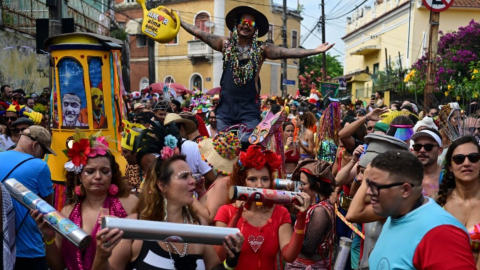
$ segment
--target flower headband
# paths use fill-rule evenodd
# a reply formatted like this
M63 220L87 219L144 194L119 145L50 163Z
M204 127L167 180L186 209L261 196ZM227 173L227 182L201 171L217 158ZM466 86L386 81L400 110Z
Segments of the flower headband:
M242 151L240 154L238 162L242 170L246 168L254 168L258 170L262 169L266 165L268 164L270 168L274 171L279 170L283 162L282 157L271 151L267 150L262 151L261 146L257 145L251 145L246 152Z
M161 151L160 154L161 159L163 160L167 159L171 157L175 154L179 154L179 150L177 146L178 141L176 137L172 135L167 135L164 139L164 146Z
M109 144L106 136L101 136L100 132L94 134L87 138L86 134L82 132L77 128L73 137L73 143L71 147L68 145L68 149L63 150L64 154L69 158L69 161L65 163L64 168L69 172L73 172L76 174L80 173L83 168L87 163L87 159L98 156L104 156L108 152Z

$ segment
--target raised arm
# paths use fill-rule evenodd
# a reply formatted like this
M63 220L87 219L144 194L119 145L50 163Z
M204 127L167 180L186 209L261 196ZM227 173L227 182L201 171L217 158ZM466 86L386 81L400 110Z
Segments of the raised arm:
M358 162L359 158L359 156L363 153L364 149L364 145L359 145L355 150L353 153L351 161L344 166L337 174L335 178L335 179L337 186L341 186L346 184L348 183L355 178L356 172L356 166Z
M310 49L294 48L290 49L274 45L266 44L264 52L266 58L274 60L276 59L295 58L301 58L310 56L325 52L335 45L335 44L324 43L315 49Z
M217 51L222 51L224 41L228 39L225 37L219 36L203 31L197 27L193 25L187 23L182 20L180 16L179 15L181 25L187 32L193 35L201 40L207 44L212 48ZM175 16L171 13L173 13L172 9L163 9L163 11L173 18L173 19L176 23Z
M201 30L197 27L193 25L187 23L181 20L181 26L189 33L195 36L204 42L212 48L217 51L222 51L224 42L228 38L209 33Z
M365 180L363 180L351 203L347 213L346 218L349 222L356 223L366 223L378 221L385 220L385 218L378 215L374 212L371 204L365 204L367 188L368 188ZM363 178L366 179L368 175L368 169L370 165L368 165Z

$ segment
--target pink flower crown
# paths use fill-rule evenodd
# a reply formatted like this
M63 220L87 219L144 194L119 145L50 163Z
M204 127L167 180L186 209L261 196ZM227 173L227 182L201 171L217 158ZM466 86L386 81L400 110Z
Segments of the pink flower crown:
M67 171L76 173L76 174L80 173L82 169L87 163L88 158L99 156L103 156L107 154L109 146L108 139L106 136L101 136L101 133L99 132L87 138L86 134L82 132L77 128L73 137L73 144L63 151L65 155L69 158L69 161L65 163L64 167Z

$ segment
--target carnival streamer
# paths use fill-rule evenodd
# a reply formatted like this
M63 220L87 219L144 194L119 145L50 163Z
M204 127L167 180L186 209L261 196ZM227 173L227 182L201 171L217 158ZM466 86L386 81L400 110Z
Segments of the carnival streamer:
M133 219L126 219L111 217L102 217L102 228L117 229L123 231L122 239L136 239L150 241L165 241L179 243L189 243L213 245L222 245L228 235L234 235L241 231L237 228L234 228L207 226L174 223Z
M44 215L43 218L46 222L49 225L56 231L81 250L85 250L90 244L93 238L74 223L50 205L15 179L11 178L3 182L7 190L11 196L28 209L33 210L37 210Z
M114 92L117 87L115 78L114 73L115 75L115 68L113 64L113 61L114 55L112 51L110 54L110 59L111 85L112 86L111 91L112 112L113 120L113 127L117 127L116 120L115 101L114 102L115 97ZM117 132L116 130L115 133L115 141L116 147L114 147L118 150L121 150L118 145Z
M353 231L363 239L365 239L365 238L364 234L360 231L359 232L358 228L351 223L346 220L346 219L338 209L337 205L335 203L335 212L338 217Z

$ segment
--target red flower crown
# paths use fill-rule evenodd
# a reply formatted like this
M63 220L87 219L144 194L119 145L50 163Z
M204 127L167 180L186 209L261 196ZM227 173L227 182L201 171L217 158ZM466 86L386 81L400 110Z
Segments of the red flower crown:
M268 165L272 171L279 170L283 162L282 157L273 152L269 150L263 150L262 152L262 147L258 145L250 145L246 152L242 151L240 154L238 162L242 169L249 168L254 168L259 170Z

